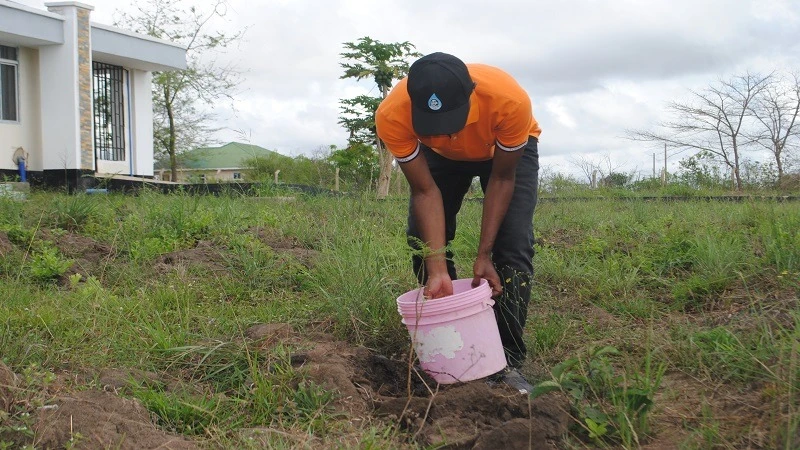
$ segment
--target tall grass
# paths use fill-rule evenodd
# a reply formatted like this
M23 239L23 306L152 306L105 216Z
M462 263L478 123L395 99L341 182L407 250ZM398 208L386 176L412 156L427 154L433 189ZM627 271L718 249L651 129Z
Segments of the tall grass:
M242 444L231 430L251 426L275 426L320 435L331 432L330 395L280 359L262 362L241 341L242 332L254 323L287 322L299 328L323 324L343 339L390 355L408 349L408 337L396 310L395 297L416 287L405 237L406 201L296 196L293 201L265 197L165 195L146 191L137 196L71 196L33 192L25 203L0 198L0 238L7 237L14 249L0 260L0 348L3 361L17 370L35 365L56 371L80 367L132 367L159 372L174 371L202 386L206 391L177 394L155 386L132 386L130 391L160 417L162 426L188 434L209 435L234 447ZM606 344L618 350L622 368L610 357L607 374L614 389L598 390L592 401L622 415L609 418L614 442L641 443L658 437L646 416L627 415L622 400L646 387L649 417L658 417L657 381L680 371L735 391L755 386L763 391L762 411L773 420L761 430L775 448L793 448L798 427L798 290L800 286L800 220L796 204L687 202L677 203L595 200L540 202L535 219L537 243L535 286L526 338L531 351L527 373L546 374L558 364ZM57 247L59 236L78 233L117 250L104 273L63 279L66 264L75 258ZM479 237L480 202L467 201L460 212L458 233L452 245L460 276L469 276ZM309 267L261 241L252 228L266 228L316 252ZM709 403L705 417L706 442L727 442L737 431L726 428L725 411ZM203 261L165 264L161 258L169 252L192 250L202 241L210 246ZM387 428L378 427L364 435L368 442L386 444ZM53 230L54 240L46 243L36 231L45 228ZM283 371L264 372L266 363ZM637 422L626 429L623 420ZM293 405L278 412L279 404Z

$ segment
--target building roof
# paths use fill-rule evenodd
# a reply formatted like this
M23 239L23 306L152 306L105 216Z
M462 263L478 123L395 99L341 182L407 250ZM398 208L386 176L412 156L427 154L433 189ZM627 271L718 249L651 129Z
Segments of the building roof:
M164 71L187 68L186 49L182 45L117 28L92 22L91 27L91 38L93 59L112 64L148 71Z
M187 68L186 48L182 45L106 25L90 22L92 59L111 64L121 65L128 68L150 71L163 71ZM65 42L64 28L65 16L52 12L29 7L10 0L0 0L0 40L6 45L18 45L36 48ZM72 6L93 10L90 5L70 1L64 2L45 3L47 7Z
M19 45L37 47L42 45L63 44L64 40L64 17L57 14L32 8L9 0L0 0L0 39L7 45Z
M269 158L292 159L289 157L256 145L235 142L231 142L219 147L210 147L200 148L183 153L181 156L183 160L183 167L191 169L239 169L244 168L246 160L252 159L257 157L262 158Z

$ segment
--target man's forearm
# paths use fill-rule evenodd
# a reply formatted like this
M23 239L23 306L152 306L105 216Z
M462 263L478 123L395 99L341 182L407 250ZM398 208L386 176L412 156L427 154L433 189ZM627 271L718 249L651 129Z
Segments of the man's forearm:
M441 194L437 189L432 191L412 193L412 211L417 222L423 243L426 247L423 255L428 274L447 272L445 249L445 228L444 211Z
M490 256L493 248L498 231L507 211L508 207L514 191L515 181L513 177L500 179L490 178L483 204L481 231L478 252L478 257Z

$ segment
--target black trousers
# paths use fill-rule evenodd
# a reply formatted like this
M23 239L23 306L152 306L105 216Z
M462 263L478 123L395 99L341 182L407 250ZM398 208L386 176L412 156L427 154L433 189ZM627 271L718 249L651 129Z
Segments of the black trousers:
M503 284L503 292L496 300L494 309L508 364L513 367L520 367L526 358L527 350L523 338L523 334L532 287L534 247L533 218L538 196L538 139L530 136L516 170L515 189L506 214L498 232L492 252L492 260ZM421 150L424 154L431 173L441 193L444 207L447 245L456 237L456 218L474 177L478 176L484 193L492 170L492 161L469 162L449 160L421 144ZM409 204L407 237L409 245L419 251L421 239L415 219ZM413 271L422 285L428 281L423 258L416 251L412 257ZM452 253L447 250L447 268L451 279L458 279Z

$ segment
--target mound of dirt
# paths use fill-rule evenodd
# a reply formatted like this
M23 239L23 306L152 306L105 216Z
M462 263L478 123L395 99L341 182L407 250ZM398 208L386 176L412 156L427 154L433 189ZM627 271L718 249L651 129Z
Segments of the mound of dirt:
M451 448L510 449L547 448L554 447L557 440L566 432L569 421L567 400L561 396L553 395L532 400L505 386L491 386L479 380L473 382L441 387L439 392L428 398L412 397L410 401L402 397L384 399L375 411L377 415L400 420L402 425L417 433L422 444L434 446L447 445Z
M34 430L38 439L35 445L42 448L63 448L72 442L77 444L77 448L160 449L194 449L198 447L195 443L183 437L171 435L159 429L152 423L148 411L136 400L122 398L112 394L96 390L88 390L57 398L52 408L39 410Z
M315 250L302 245L298 239L281 235L277 230L259 227L251 227L247 231L256 235L260 241L271 248L278 253L287 254L293 257L306 267L311 268L319 256L319 252Z
M220 248L210 241L199 241L194 248L176 251L164 254L159 257L156 262L156 268L159 272L163 273L171 271L174 267L179 266L187 267L194 266L199 267L212 272L223 272L228 270Z
M416 437L420 445L458 449L503 449L555 448L555 444L567 430L570 421L568 400L559 394L552 394L533 400L504 385L490 385L482 380L452 385L437 385L427 375L409 369L408 362L389 359L364 348L352 347L322 334L312 334L304 337L313 348L299 360L304 362L309 377L317 383L340 394L336 406L352 414L368 414L398 423Z
M62 277L62 282L66 282L72 274L80 274L84 279L90 276L101 278L107 266L116 256L116 249L109 245L97 241L89 237L70 232L62 234L43 229L38 232L38 236L41 240L52 242L65 257L74 260L73 264Z
M248 340L272 343L278 340L287 338L293 335L294 331L290 324L280 323L278 324L257 324L250 327L244 331L244 335Z

